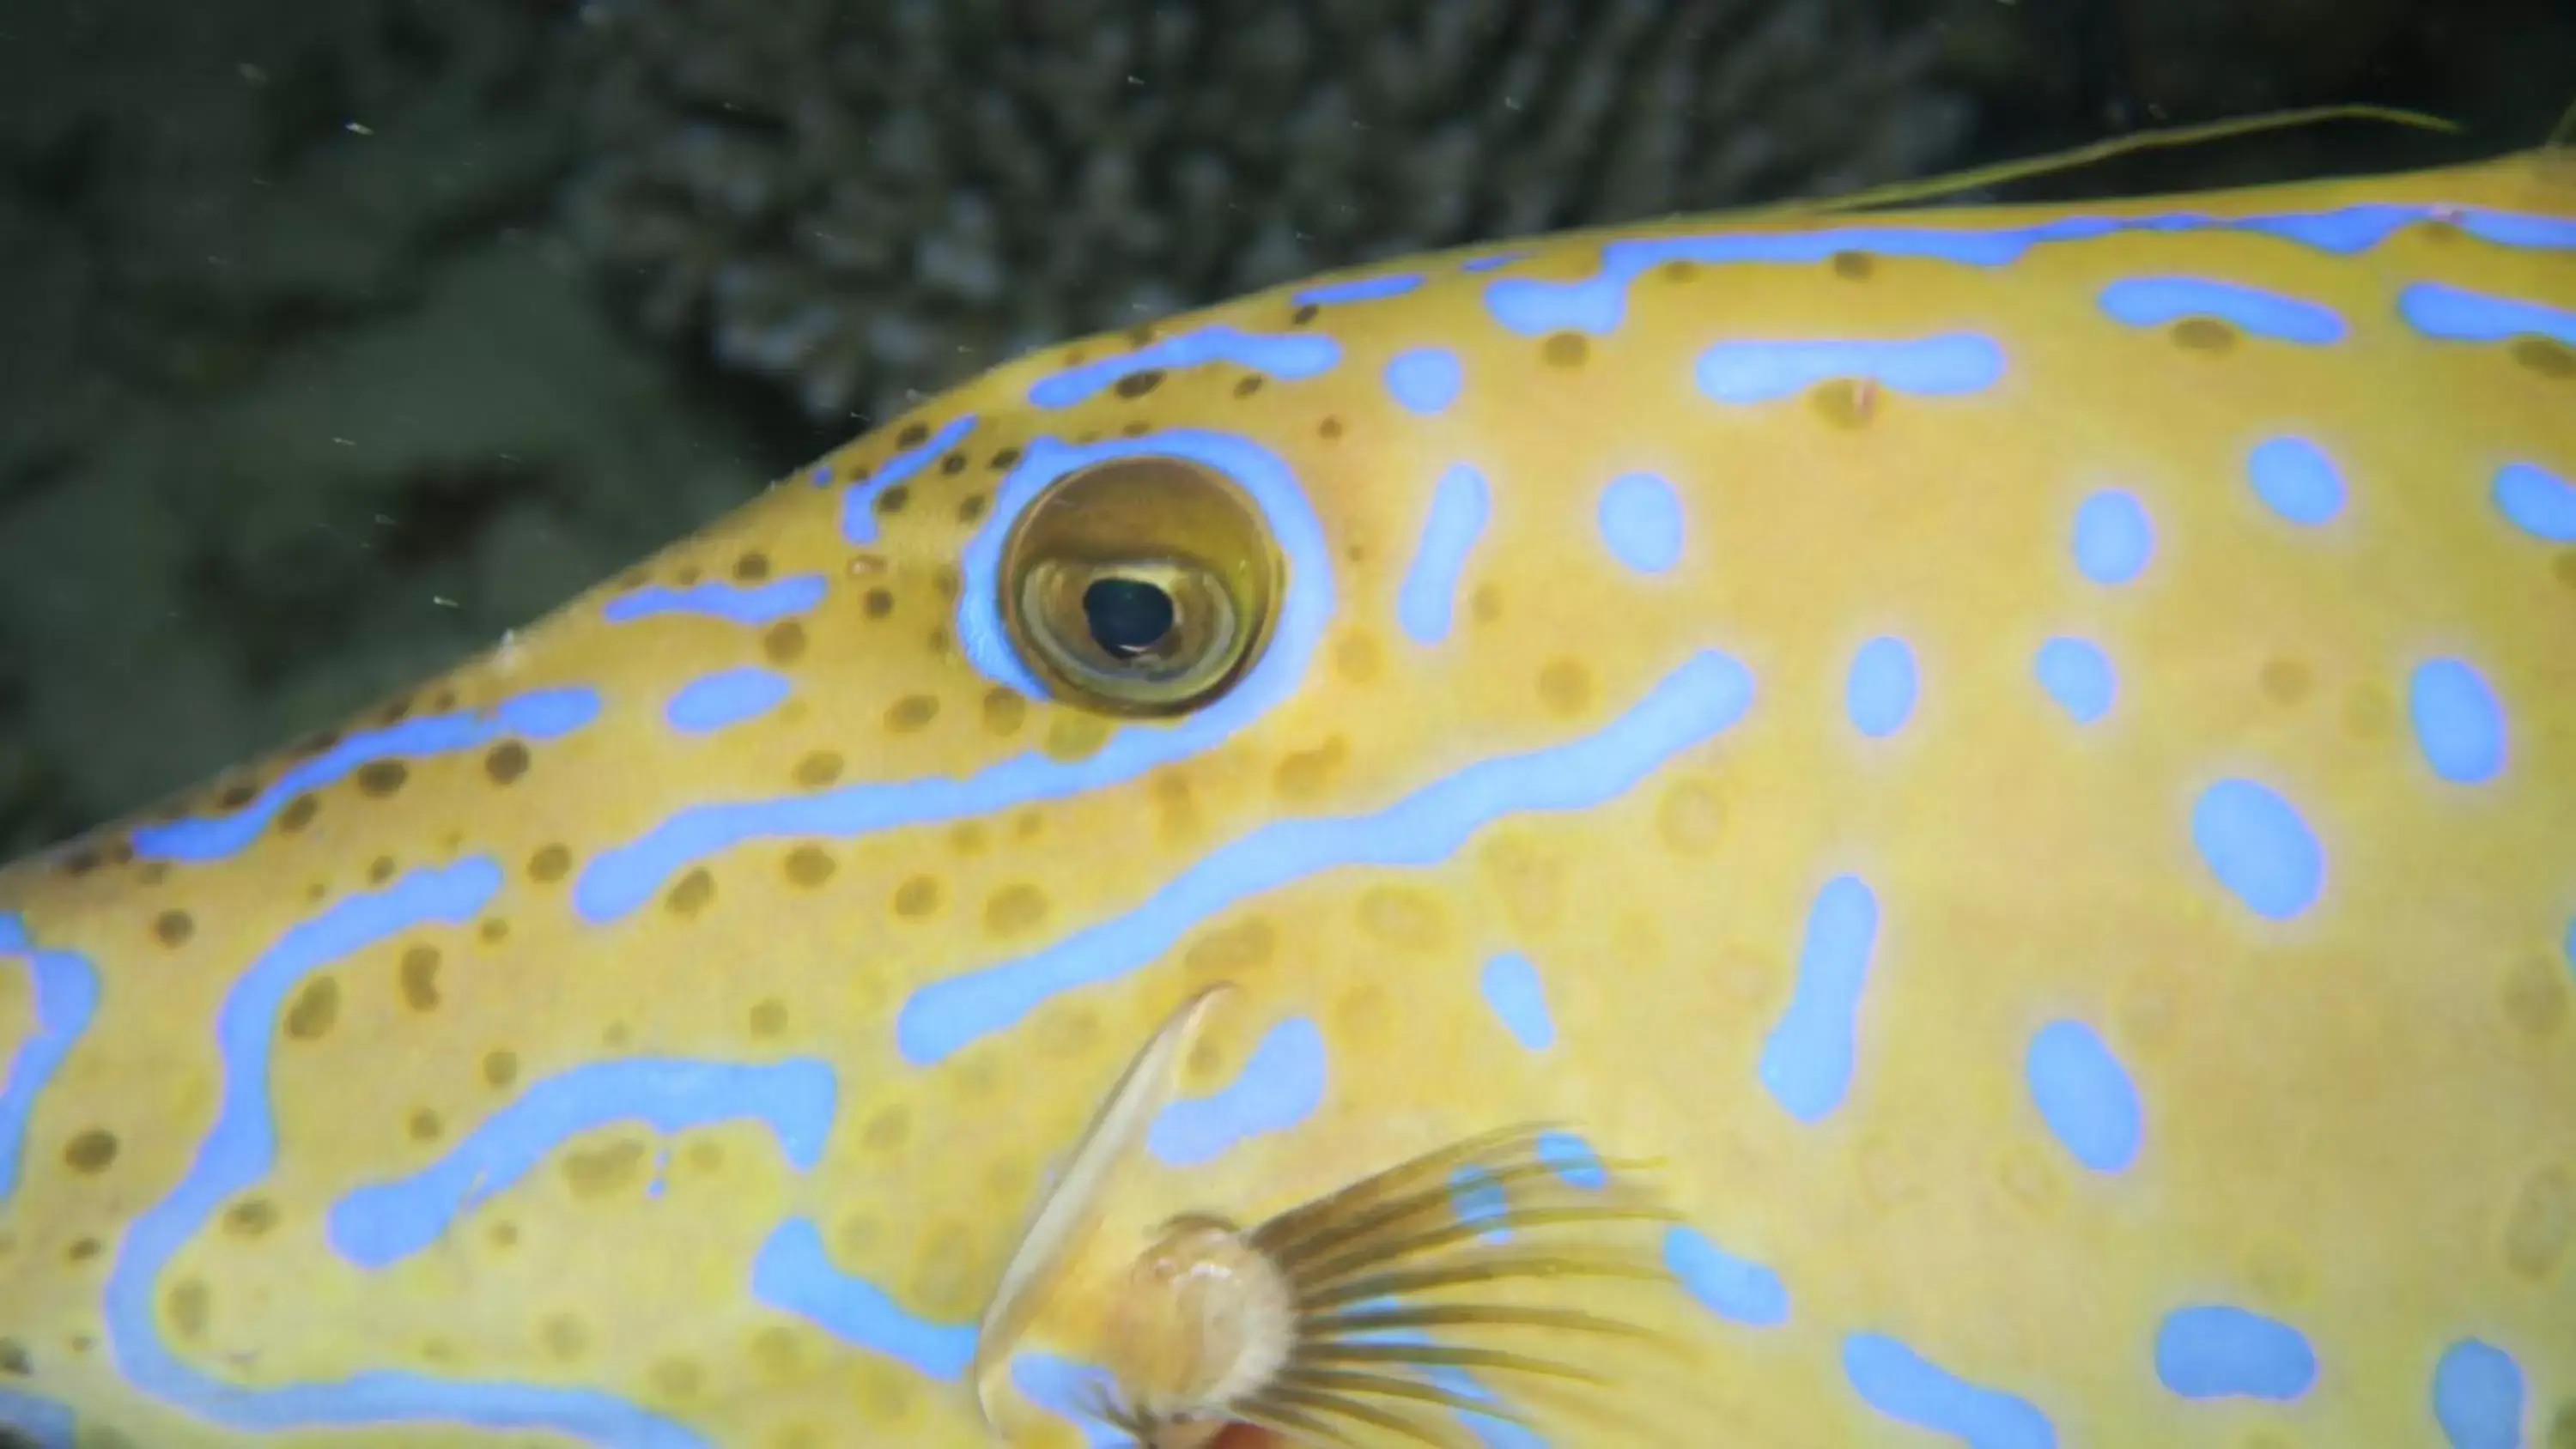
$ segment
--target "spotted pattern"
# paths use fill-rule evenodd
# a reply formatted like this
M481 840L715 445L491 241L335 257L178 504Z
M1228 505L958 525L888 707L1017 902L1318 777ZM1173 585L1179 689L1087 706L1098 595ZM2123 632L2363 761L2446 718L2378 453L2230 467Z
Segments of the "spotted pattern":
M2576 578L2576 209L2519 163L2172 204L1652 228L1326 280L1026 357L869 435L477 661L181 801L0 873L0 1302L0 1424L40 1440L224 1443L364 1433L623 1445L983 1442L961 1386L989 1285L1097 1093L1183 991L1233 983L1150 1130L1122 1210L1250 1215L1498 1120L1569 1120L1542 1151L1563 1182L1597 1192L1646 1157L1677 1218L1651 1227L1674 1292L1610 1301L1683 1348L1687 1374L1624 1399L1653 1441L1690 1442L1713 1394L1750 1441L1928 1436L2001 1447L2408 1434L2481 1449L2576 1434L2575 1356L2554 1313L2576 1259L2576 909L2565 661ZM1258 510L1286 587L1255 664L1209 707L1168 720L1112 717L1040 686L1005 617L1007 541L1046 487L1078 467L1173 456L1224 477ZM1039 1342L1005 1376L1061 1418L1092 1368ZM1466 1417L1486 1443L1580 1442L1573 1430ZM1501 1184L1466 1173L1449 1208L1486 1232Z

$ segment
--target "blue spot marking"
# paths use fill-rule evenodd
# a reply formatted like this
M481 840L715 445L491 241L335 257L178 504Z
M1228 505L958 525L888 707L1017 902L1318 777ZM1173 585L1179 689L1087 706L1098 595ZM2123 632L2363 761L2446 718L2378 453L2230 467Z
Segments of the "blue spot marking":
M1597 1153L1581 1137L1561 1132L1548 1132L1540 1135L1534 1144L1540 1162L1551 1167L1568 1184L1582 1189L1597 1191L1607 1186L1608 1172Z
M0 912L0 957L23 957L32 976L35 1031L20 1044L0 1085L0 1206L12 1197L35 1104L94 1018L101 997L97 971L86 958L74 952L35 948L18 916Z
M817 1164L834 1119L838 1085L830 1065L806 1058L760 1065L674 1060L638 1059L587 1064L536 1084L429 1167L406 1178L354 1190L335 1203L327 1219L330 1242L345 1259L364 1270L382 1269L432 1246L458 1219L521 1180L570 1138L611 1125L637 1123L664 1134L745 1118L768 1125L786 1158L802 1172Z
M1678 668L1624 715L1591 735L1554 747L1469 765L1372 815L1274 820L1204 855L1136 909L1025 957L928 983L899 1008L896 1040L907 1062L936 1064L984 1035L1006 1029L1061 992L1120 978L1154 961L1207 918L1244 900L1338 867L1429 865L1450 858L1474 833L1511 814L1589 809L1625 793L1674 756L1729 729L1751 707L1755 681L1742 665L1722 654L1705 651Z
M2302 1396L2313 1384L2318 1366L2307 1340L2295 1329L2276 1320L2233 1306L2202 1304L2168 1313L2158 1332L2155 1353L2158 1376L2169 1392L2190 1399L2245 1397L2288 1402Z
M758 717L785 701L794 689L790 679L764 668L743 666L697 678L674 693L665 710L668 722L683 733L708 733Z
M1836 378L1862 378L1895 391L1936 397L1972 393L1995 386L2004 373L2004 353L1992 339L1977 334L1955 333L1908 340L1807 341L1743 341L1717 344L1700 355L1695 378L1703 393L1722 404L1751 405L1792 396L1817 383Z
M2452 657L2426 661L2414 670L2410 682L2410 712L2418 743L2429 765L2441 779L2457 784L2482 784L2493 780L2505 766L2508 734L2503 706L2483 676L2467 662Z
M1896 732L1909 720L1916 701L1918 684L1916 664L1910 646L1900 639L1884 636L1865 642L1855 654L1847 675L1845 708L1854 727L1869 738L1884 738Z
M702 583L682 590L652 585L614 597L603 606L603 617L611 623L625 623L667 614L691 614L715 617L742 624L763 624L813 609L825 599L828 581L817 574L779 578L753 587L714 582Z
M279 1018L290 995L312 973L418 927L463 925L473 919L505 883L504 871L489 858L475 858L414 872L377 892L347 897L289 928L232 984L215 1021L215 1040L223 1067L219 1111L187 1174L170 1194L135 1218L107 1280L102 1306L115 1363L133 1387L200 1417L242 1432L411 1421L457 1424L498 1432L544 1432L625 1445L699 1449L707 1442L681 1424L607 1393L505 1382L477 1382L394 1371L372 1371L333 1381L259 1390L205 1374L169 1349L157 1334L157 1288L172 1260L228 1202L266 1176L275 1164L277 1146L268 1067Z
M2284 520L2306 527L2323 526L2341 513L2347 492L2339 469L2322 449L2306 439L2286 436L2269 439L2250 450L2247 466L2253 488L2265 505Z
M1455 594L1467 560L1490 517L1490 497L1487 482L1477 470L1464 464L1451 467L1438 482L1415 558L1398 594L1398 619L1403 630L1419 644L1434 645L1445 641L1452 626Z
M2439 283L2416 283L2402 291L2398 305L2401 316L2418 331L2438 339L2477 342L2498 342L2522 335L2545 336L2576 347L2576 312L2513 298L2497 297Z
M2126 490L2104 489L2087 497L2076 512L2072 550L2079 572L2091 582L2105 586L2124 585L2138 578L2152 558L2155 542L2153 527L2141 502Z
M532 692L501 703L490 710L417 718L387 728L350 735L324 753L291 766L248 804L233 814L147 826L134 832L133 845L139 857L209 863L235 855L256 839L282 807L297 795L330 785L372 761L420 757L473 749L513 736L542 741L565 735L589 723L600 712L600 695L590 688L559 688Z
M998 572L1007 519L1054 479L1075 468L1114 458L1152 454L1188 457L1224 472L1255 499L1290 567L1277 633L1249 675L1214 704L1175 724L1121 731L1087 760L1062 762L1033 750L968 776L857 783L821 793L685 806L628 845L605 851L584 868L573 895L576 909L593 924L615 920L651 900L661 883L693 861L759 838L839 838L1005 812L1018 806L1097 791L1217 747L1297 689L1334 612L1332 553L1292 474L1276 456L1236 437L1178 430L1156 437L1072 449L1041 438L1000 488L993 517L964 550L957 633L963 651L987 677L1042 698L1044 691L1019 664L1000 618Z
M2243 285L2189 277L2154 277L2118 280L2105 287L2099 295L2099 306L2113 319L2131 327L2156 327L2187 317L2214 317L2253 334L2308 346L2328 345L2341 339L2347 330L2342 318L2331 309L2315 303Z
M2451 1449L2520 1449L2525 1390L2524 1376L2516 1360L2508 1352L2477 1339L2462 1339L2448 1346L2436 1365L2431 1394L2433 1412Z
M2108 657L2097 645L2083 639L2063 635L2045 641L2034 657L2034 674L2043 689L2079 726L2095 724L2109 712L2117 695L2117 675Z
M2205 789L2194 806L2191 830L2197 851L2221 884L2257 914L2272 920L2289 920L2309 909L2322 893L2325 865L2322 847L2298 810L2287 799L2265 786L2245 779L2227 779Z
M1663 1256L1667 1267L1702 1306L1732 1321L1758 1327L1776 1326L1789 1320L1790 1301L1782 1280L1771 1268L1729 1252L1693 1228L1676 1225L1666 1231Z
M1445 410L1456 400L1463 386L1463 370L1457 353L1446 348L1422 348L1403 352L1389 361L1384 370L1384 381L1391 395L1408 410L1419 415L1433 415Z
M1759 1064L1759 1079L1778 1103L1799 1121L1812 1125L1832 1114L1844 1101L1854 1072L1857 1019L1878 927L1878 905L1871 887L1855 876L1842 876L1826 883L1810 907L1793 998L1768 1037Z
M1423 285L1426 278L1418 274L1391 275L1332 283L1309 287L1294 294L1294 302L1300 305L1327 306L1391 298L1409 294Z
M2520 530L2546 543L2576 544L2576 485L2536 465L2514 462L2499 469L2493 481L2492 494L2499 511Z
M1518 1043L1526 1050L1542 1053L1553 1046L1557 1032L1547 1005L1543 981L1535 965L1520 953L1505 953L1492 958L1484 968L1480 982L1486 1001Z
M2131 1077L2100 1036L2086 1023L2061 1019L2043 1026L2033 1037L2025 1060L2026 1081L2034 1102L2052 1133L2080 1163L2097 1173L2123 1172L2134 1162L2142 1142L2142 1107Z
M1270 1030L1245 1061L1235 1081L1211 1096L1170 1102L1148 1131L1148 1148L1157 1158L1172 1166L1197 1166L1213 1160L1251 1137L1292 1129L1322 1106L1327 1076L1326 1045L1314 1021L1300 1017L1283 1020Z
M883 492L925 471L932 462L964 440L977 423L974 415L963 415L946 424L924 442L891 456L869 479L850 488L842 498L842 532L846 541L855 546L871 545L878 541L875 502Z
M1921 257L1986 268L2011 265L2038 244L2089 240L2124 233L2246 232L2269 235L2342 256L2367 251L2407 225L2445 214L2471 234L2507 246L2556 249L2576 247L2576 221L2420 205L2368 204L2324 212L2248 218L2218 218L2190 212L2128 218L2064 217L2025 227L1979 228L1856 226L1783 232L1619 240L1604 244L1599 272L1570 283L1508 277L1489 284L1485 298L1489 313L1511 332L1536 337L1562 328L1606 335L1621 326L1629 286L1636 278L1669 261L1684 260L1705 265L1820 263L1845 250L1889 257Z
M75 1449L75 1417L68 1407L52 1400L0 1387L0 1426L30 1441L35 1449Z
M1966 1381L1926 1359L1903 1342L1883 1334L1860 1333L1844 1339L1843 1368L1858 1395L1877 1412L1900 1422L1950 1436L1975 1449L2052 1449L2057 1442L2054 1427L2044 1413L2024 1398Z
M1527 257L1528 253L1524 251L1511 251L1469 259L1461 263L1460 268L1463 272L1477 274L1495 271Z
M1640 574L1657 575L1670 571L1679 561L1683 550L1685 522L1679 495L1668 481L1652 473L1630 473L1615 479L1604 488L1598 507L1598 525L1605 543L1622 564Z
M1114 1378L1104 1370L1060 1355L1031 1351L1012 1355L1010 1380L1021 1395L1042 1410L1073 1425L1082 1434L1084 1449L1132 1449L1134 1438L1094 1413L1097 1407L1116 1403Z
M1317 377L1340 363L1340 346L1331 338L1313 333L1279 335L1246 333L1228 326L1214 326L1171 336L1124 355L1100 359L1042 379L1030 388L1028 400L1040 408L1059 409L1081 403L1127 376L1146 371L1182 369L1225 361L1289 381Z
M947 1383L961 1379L971 1362L976 1333L974 1324L941 1324L907 1313L890 1295L863 1279L843 1273L831 1263L815 1224L801 1217L785 1223L773 1232L756 1256L752 1276L752 1294L766 1305L807 1319L843 1341L903 1363L924 1376Z

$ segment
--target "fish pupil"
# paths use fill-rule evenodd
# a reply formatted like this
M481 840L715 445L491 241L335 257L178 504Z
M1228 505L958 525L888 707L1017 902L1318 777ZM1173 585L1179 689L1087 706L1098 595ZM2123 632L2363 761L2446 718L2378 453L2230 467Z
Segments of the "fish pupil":
M1148 653L1168 637L1176 620L1176 607L1170 594L1155 584L1140 580L1114 577L1094 580L1085 588L1082 603L1092 640L1110 657L1126 662Z

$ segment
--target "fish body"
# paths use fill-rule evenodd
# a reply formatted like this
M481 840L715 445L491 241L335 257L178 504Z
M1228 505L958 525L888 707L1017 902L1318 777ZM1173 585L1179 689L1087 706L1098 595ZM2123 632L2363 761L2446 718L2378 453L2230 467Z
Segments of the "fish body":
M1131 1207L1255 1220L1407 1155L1513 1120L1565 1122L1567 1150L1657 1160L1673 1293L1626 1310L1679 1347L1687 1389L1629 1394L1619 1443L2562 1444L2576 1427L2576 156L2540 151L2453 170L2108 204L1671 222L1379 265L1022 358L862 438L455 672L175 804L0 874L0 1421L47 1445L93 1430L139 1444L963 1445L990 1441L968 1380L978 1320L1056 1163L1138 1048L1191 994L1225 983L1118 1193ZM1179 709L1088 697L1033 653L1014 562L1051 486L1160 458L1250 509L1234 625L1255 636L1238 673ZM1078 1366L1032 1354L1008 1376L1026 1443L1085 1443L1060 1389ZM1095 643L1132 618L1082 592Z

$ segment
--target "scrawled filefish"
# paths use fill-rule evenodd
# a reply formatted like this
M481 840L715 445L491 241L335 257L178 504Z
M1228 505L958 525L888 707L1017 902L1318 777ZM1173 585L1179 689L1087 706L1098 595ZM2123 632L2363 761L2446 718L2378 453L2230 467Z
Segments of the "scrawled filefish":
M2450 170L2098 205L1759 215L1623 228L1365 268L1022 358L867 435L457 671L177 803L0 874L0 1421L37 1443L673 1445L1368 1444L2506 1446L2576 1444L2576 152L2562 145Z

